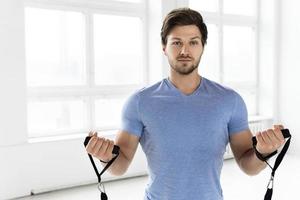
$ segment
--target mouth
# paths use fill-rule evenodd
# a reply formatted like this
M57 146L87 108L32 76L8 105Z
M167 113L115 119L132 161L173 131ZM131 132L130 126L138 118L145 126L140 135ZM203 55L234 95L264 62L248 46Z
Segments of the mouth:
M178 60L178 62L191 62L191 60Z
M186 62L191 61L193 60L187 59L178 59L178 61Z

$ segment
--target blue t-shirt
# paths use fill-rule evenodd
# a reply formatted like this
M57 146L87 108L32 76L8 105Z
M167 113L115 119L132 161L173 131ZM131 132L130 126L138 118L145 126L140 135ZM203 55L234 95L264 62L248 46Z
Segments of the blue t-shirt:
M171 81L167 78L151 86L141 89L129 97L124 105L122 112L122 122L121 129L140 137L140 143L147 159L149 175L149 181L146 188L144 200L223 200L222 189L220 183L220 175L223 164L223 156L231 135L239 132L248 129L247 109L243 100L239 94L232 90L212 81L202 77L201 83L197 89L190 95L186 95L174 86Z

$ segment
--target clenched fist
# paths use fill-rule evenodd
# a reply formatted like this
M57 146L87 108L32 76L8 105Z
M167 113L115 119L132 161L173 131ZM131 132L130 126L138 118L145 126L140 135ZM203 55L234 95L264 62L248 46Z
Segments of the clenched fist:
M106 162L110 161L113 157L112 150L113 152L114 145L114 141L102 137L98 137L98 133L96 132L90 132L89 135L91 138L89 142L86 147L86 151L93 156L102 161Z
M274 125L274 129L269 129L265 131L259 132L256 135L257 144L256 147L257 151L263 155L267 155L275 151L281 147L285 142L285 140L282 134L281 130L285 128L281 125Z

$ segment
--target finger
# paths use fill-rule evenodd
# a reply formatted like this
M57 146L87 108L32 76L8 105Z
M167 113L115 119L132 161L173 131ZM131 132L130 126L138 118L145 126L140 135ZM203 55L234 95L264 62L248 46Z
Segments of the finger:
M88 136L92 137L94 132L92 131L90 131L88 135Z
M103 142L101 148L101 150L100 148L97 154L99 157L103 157L104 154L107 148L107 144L108 145L105 138L103 138Z
M278 125L273 125L274 127L274 129L280 129L280 130L284 129L284 126L280 124Z
M279 142L281 145L284 144L285 140L281 130L276 128L275 130L274 128L274 133L277 138L278 138Z
M98 132L94 131L90 131L89 134L90 137L92 137Z
M104 140L104 138L98 137L97 140L97 142L92 151L93 155L96 156L98 155L98 153L102 147Z
M107 140L107 146L105 150L104 154L107 155L111 154L113 152L109 152L108 150L111 144L111 142L108 138Z
M265 142L262 137L261 132L259 132L256 134L257 144L262 145L264 146L265 144Z
M262 137L264 142L265 142L265 144L270 146L272 143L267 133L267 131L263 131L261 134Z
M90 131L89 134L90 137L97 136L97 132L95 131Z
M95 131L93 136L97 137L98 135L97 131L96 133Z
M89 141L86 147L86 149L90 154L92 150L93 149L97 142L97 137L92 137Z
M112 141L111 140L107 149L107 153L112 153L114 146L114 142Z
M109 155L113 152L108 152L107 150L109 146L110 142L108 139L106 139L104 145L103 144L102 154L104 157L108 157L108 155Z
M256 148L258 152L262 154L267 153L266 147L269 145L265 142L265 141L263 137L263 136L262 132L258 132L257 137L256 135L257 140L257 144Z
M284 129L283 125L274 125L274 130L276 135L280 140L284 139L283 135L281 130Z
M275 134L274 130L270 129L268 129L267 132L268 137L270 138L271 143L273 147L277 148L281 145L281 141L280 140Z

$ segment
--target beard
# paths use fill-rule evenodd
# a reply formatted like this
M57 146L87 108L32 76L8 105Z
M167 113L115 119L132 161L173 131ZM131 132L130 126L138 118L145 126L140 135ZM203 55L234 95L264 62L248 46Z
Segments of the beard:
M179 57L174 61L169 60L169 63L172 69L178 73L178 74L183 75L188 75L192 73L193 71L197 69L200 62L201 57L200 55L199 59L194 61L194 59L190 57ZM184 62L178 61L181 59L188 59L192 61Z

